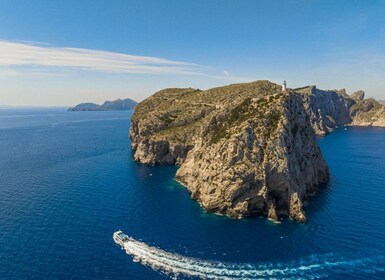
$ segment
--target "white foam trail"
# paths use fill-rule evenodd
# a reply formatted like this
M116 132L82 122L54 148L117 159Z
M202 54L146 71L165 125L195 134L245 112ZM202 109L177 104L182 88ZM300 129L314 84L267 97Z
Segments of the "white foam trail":
M177 254L169 253L163 250L153 247L151 247L144 243L131 238L124 243L124 248L128 254L132 256L134 260L155 270L159 270L165 273L176 276L181 275L206 279L259 279L263 278L284 279L315 279L325 277L332 271L334 273L345 273L347 272L352 273L356 271L362 273L373 273L385 271L385 256L352 260L346 260L334 257L333 254L313 256L290 263L262 264L255 265L249 264L236 264L206 261L198 259L185 257Z

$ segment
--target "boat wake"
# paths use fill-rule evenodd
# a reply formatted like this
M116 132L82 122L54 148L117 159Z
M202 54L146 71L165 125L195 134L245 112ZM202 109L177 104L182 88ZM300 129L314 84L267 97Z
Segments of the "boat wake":
M176 278L181 275L193 278L212 279L261 279L265 278L286 279L317 279L327 277L332 271L333 275L340 273L374 273L385 271L385 256L352 260L348 260L337 257L333 254L319 255L315 255L292 262L252 264L226 263L207 261L199 259L186 257L167 252L131 238L124 242L124 248L127 253L132 256L134 261L158 271Z

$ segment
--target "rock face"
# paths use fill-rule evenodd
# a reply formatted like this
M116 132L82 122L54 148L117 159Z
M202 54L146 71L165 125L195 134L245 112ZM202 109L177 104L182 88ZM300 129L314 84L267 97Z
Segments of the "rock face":
M329 175L327 167L317 146L314 134L311 127L300 97L295 95L287 96L278 94L272 95L273 99L265 98L254 101L247 99L227 115L222 122L210 122L217 128L202 137L188 154L186 159L176 174L176 178L189 189L193 198L199 201L206 210L224 214L238 218L251 215L266 215L276 221L280 215L288 216L299 221L305 221L305 217L302 207L302 199L309 193L314 191L316 186L328 180ZM236 115L237 110L248 113L246 117L242 114Z
M134 109L137 104L137 102L131 99L127 98L122 100L118 99L114 101L106 101L101 105L96 104L92 103L82 103L72 108L69 108L68 111L107 111L126 110L130 110Z
M352 117L351 125L362 126L376 126L385 127L385 107L381 104L372 98L364 99L357 102L349 108L350 113Z
M333 90L325 91L317 89L315 86L311 86L293 90L297 93L301 95L303 100L305 109L310 118L311 124L316 135L322 136L331 132L337 127L348 125L363 126L378 126L385 127L385 107L381 104L372 98L364 99L365 94L364 91L357 91L349 96L344 89L340 90Z
M201 127L200 125L206 115L215 109L204 104L189 102L189 97L200 93L200 91L189 88L187 89L167 89L159 92L148 98L137 106L131 120L130 136L132 148L136 151L134 156L135 160L145 164L181 164L186 157L189 150L194 146L196 137L199 137Z
M350 97L357 101L359 101L363 100L365 96L365 92L361 90L357 91L353 93L349 96L352 96Z
M307 113L309 115L311 124L315 133L320 136L330 133L333 129L339 126L345 125L351 122L351 119L349 111L349 107L353 105L355 101L349 98L345 91L346 90L336 91L324 91L318 89L314 86L307 87L294 90L302 96L304 106Z
M319 185L328 181L329 172L316 141L316 135L323 135L330 132L336 127L352 123L362 124L370 119L369 125L376 125L385 119L383 115L384 107L380 107L372 100L354 99L347 95L345 90L335 91L321 91L312 86L282 92L281 87L268 81L257 81L250 83L230 85L203 91L191 88L162 90L138 104L132 117L130 132L131 144L135 152L134 159L145 164L176 164L180 165L175 178L191 192L191 197L199 202L205 210L238 218L253 215L263 215L275 220L285 215L302 223L306 218L303 208L304 199L310 194L314 193Z

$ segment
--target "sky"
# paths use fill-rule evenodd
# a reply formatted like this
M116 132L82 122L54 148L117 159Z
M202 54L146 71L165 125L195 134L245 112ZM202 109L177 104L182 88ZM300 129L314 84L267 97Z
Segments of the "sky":
M140 101L161 89L168 87L190 87L204 89L234 83L266 79L276 83L286 80L290 88L312 85L322 89L336 89L345 88L349 93L361 89L369 96L385 100L385 0L332 0L116 0L54 0L0 0L0 105L27 106L72 106L82 102L101 103L105 100L128 98Z

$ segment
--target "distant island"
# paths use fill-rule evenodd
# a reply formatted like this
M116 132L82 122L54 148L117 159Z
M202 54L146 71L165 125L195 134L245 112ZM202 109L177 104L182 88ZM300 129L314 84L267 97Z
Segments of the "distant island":
M138 104L131 119L130 138L135 160L144 164L154 165L161 164L176 164L180 166L176 174L176 179L188 189L192 198L198 201L205 210L237 218L254 215L262 215L276 221L285 216L303 223L306 219L303 207L306 198L315 193L320 185L329 181L329 170L316 141L316 136L322 136L331 132L337 127L350 125L369 126L385 126L385 107L372 98L365 99L365 93L361 90L348 95L345 89L337 90L321 90L313 86L291 89L266 81L257 81L252 83L235 84L211 89L203 91L191 88L171 88L160 91Z
M127 99L119 99L112 101L106 101L101 105L100 105L93 103L83 103L79 104L72 108L69 108L68 111L111 111L126 110L130 110L134 109L137 104L137 102L129 98L125 98Z

